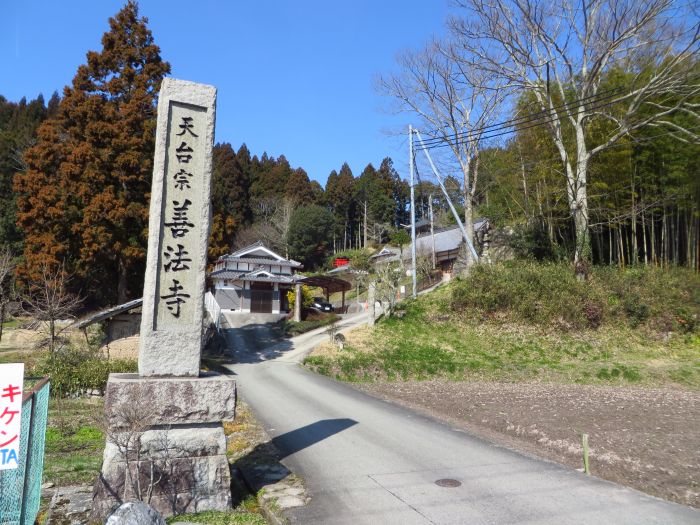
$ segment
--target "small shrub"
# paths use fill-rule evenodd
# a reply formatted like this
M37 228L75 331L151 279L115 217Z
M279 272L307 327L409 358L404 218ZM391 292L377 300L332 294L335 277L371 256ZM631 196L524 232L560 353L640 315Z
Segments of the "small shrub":
M643 302L637 294L632 293L625 297L623 303L625 312L628 318L631 327L635 328L647 321L650 311L649 306Z
M51 394L55 397L77 396L93 391L103 393L110 373L116 373L133 372L137 371L137 360L125 359L117 359L109 360L101 356L99 352L84 348L66 347L52 354L47 354L42 357L32 371L32 375L49 376L51 381Z
M693 314L686 308L679 308L676 312L675 320L677 328L680 332L685 333L691 333L695 330L697 323L697 314Z
M630 382L637 382L641 380L641 375L637 368L620 364L616 364L609 368L607 366L600 368L596 374L596 377L601 380L616 380L621 378Z
M604 316L604 312L603 305L596 301L586 300L582 306L582 310L586 318L587 323L588 327L593 328L598 328L602 323Z
M333 314L331 315L325 315L322 317L314 319L308 319L300 322L290 321L288 320L284 322L283 327L284 333L291 336L298 335L331 324L335 323L341 319L338 315Z
M313 299L314 295L311 288L306 285L301 285L302 305L302 309L308 309L313 303ZM287 299L290 311L294 311L296 299L296 292L294 288L287 291Z

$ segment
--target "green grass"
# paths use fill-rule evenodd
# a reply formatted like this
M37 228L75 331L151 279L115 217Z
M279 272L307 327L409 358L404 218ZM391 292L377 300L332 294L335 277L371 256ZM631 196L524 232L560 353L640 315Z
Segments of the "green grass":
M317 319L309 320L298 322L287 320L283 322L283 328L285 335L292 336L299 335L321 327L329 325L341 319L339 316L334 314L329 314Z
M29 369L36 361L36 352L31 353L17 349L8 349L6 350L0 350L0 364L9 363L16 363L23 362Z
M8 329L14 329L19 327L20 323L18 319L11 319L7 320L1 325L3 326L3 330Z
M700 388L700 336L695 321L700 305L700 278L689 272L632 272L625 274L605 268L593 275L593 282L579 283L567 277L560 268L545 265L535 268L528 264L524 267L512 266L513 270L490 267L475 272L469 280L460 281L399 305L404 316L380 320L367 341L356 345L350 333L344 351L329 355L310 355L305 364L320 373L348 381L424 379L440 377L456 380L543 381L612 384L678 385L689 388ZM648 305L643 315L632 306ZM573 284L575 289L564 289Z
M59 485L67 485L93 482L99 473L102 461L102 454L105 444L105 437L99 425L103 410L102 400L98 398L82 398L78 399L51 399L49 405L49 418L46 436L44 479Z
M212 525L236 525L240 524L251 525L266 525L267 521L261 516L256 497L251 495L240 503L236 508L231 511L208 511L191 514L185 514L168 518L166 523L186 522L198 523Z
M267 521L261 516L256 497L250 496L243 501L240 505L231 511L226 512L222 511L208 511L192 514L186 514L172 517L167 519L167 523L174 523L179 521L205 524L212 525L237 525L241 524L250 525L266 525Z

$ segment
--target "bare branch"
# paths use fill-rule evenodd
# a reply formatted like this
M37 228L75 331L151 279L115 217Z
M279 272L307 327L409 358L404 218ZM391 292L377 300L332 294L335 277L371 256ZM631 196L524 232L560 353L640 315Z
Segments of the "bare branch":
M68 285L71 279L63 267L51 268L45 264L40 267L41 280L30 283L29 292L21 296L27 313L41 322L48 337L46 343L52 355L59 347L59 336L67 328L68 324L59 326L58 321L70 319L83 302L82 298L68 291Z

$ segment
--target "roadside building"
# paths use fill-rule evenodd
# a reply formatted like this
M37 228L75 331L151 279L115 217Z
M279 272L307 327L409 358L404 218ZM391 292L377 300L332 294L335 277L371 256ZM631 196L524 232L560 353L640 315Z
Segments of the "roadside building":
M142 299L138 298L123 304L115 306L95 312L75 322L72 327L84 331L89 326L95 323L102 323L105 337L104 345L116 340L138 336L140 330Z
M416 235L416 251L417 257L425 257L432 258L434 252L435 268L441 271L444 278L449 278L453 273L455 264L464 246L464 239L460 229L457 225L450 227L435 229L432 235L429 230ZM408 273L410 273L412 253L412 243L400 249L394 247L386 246L370 258L373 264L382 264L403 261ZM489 229L489 222L485 219L479 219L474 224L475 240L478 248L483 252L486 247L485 236Z
M297 281L303 280L303 276L298 276L294 273L302 267L302 263L285 258L266 247L262 242L258 242L217 259L214 271L210 274L214 296L222 312L257 313L279 314L288 312L287 292L292 289Z

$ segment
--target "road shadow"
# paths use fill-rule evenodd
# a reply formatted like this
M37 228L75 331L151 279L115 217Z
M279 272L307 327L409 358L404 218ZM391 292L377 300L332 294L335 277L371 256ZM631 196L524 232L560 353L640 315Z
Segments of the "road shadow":
M234 473L240 473L248 488L252 493L256 493L266 486L280 482L292 474L280 461L289 456L324 440L357 424L355 420L345 418L321 420L278 436L267 442L257 445L252 451L235 461L232 465Z
M278 322L249 324L236 328L230 328L222 329L220 333L215 335L205 349L205 356L210 359L214 359L222 365L240 363L255 363L274 359L283 355L294 348L293 343L285 337L282 325Z

